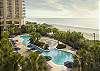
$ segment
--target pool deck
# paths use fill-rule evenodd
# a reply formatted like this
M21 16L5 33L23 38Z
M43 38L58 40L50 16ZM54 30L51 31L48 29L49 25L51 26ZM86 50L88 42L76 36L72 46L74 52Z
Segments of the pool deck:
M24 46L22 43L22 38L21 40L20 36L18 36L14 38L14 40L18 40L18 42L16 42L16 46L20 48L21 48L18 52L23 56L25 57L28 56L27 48L28 49L25 44ZM54 63L50 60L51 61L47 61L47 64L51 67L51 71L68 71L67 67L66 67L63 65L58 65ZM50 46L48 47L51 48L55 48L56 47L58 43L57 44L57 40L51 39L52 38L42 37L41 41L44 41L46 44L48 42ZM68 51L69 50L67 47L61 50Z
M13 38L13 40L18 40L18 43L17 41L15 45L20 48L21 48L18 52L23 56L25 57L28 56L27 47L26 49L27 46L23 44L22 43L22 38L21 40L20 36L16 36L18 37Z
M47 61L47 64L51 66L51 71L67 71L67 67L63 66L64 65L59 65L55 64L50 60L51 61Z
M49 44L49 49L56 48L58 44L58 41L52 38L44 37L43 37L39 40L42 42ZM70 71L68 68L63 65L58 65L54 63L50 60L50 61L47 62L47 64L51 66L51 71ZM66 48L60 49L58 50L61 50L69 52L73 54L76 54L76 50L72 50L72 47L71 47L66 44ZM61 43L61 42L60 41L60 43Z
M49 45L49 49L56 48L58 44L58 41L53 39L54 38L42 37L40 40L40 41L45 43Z

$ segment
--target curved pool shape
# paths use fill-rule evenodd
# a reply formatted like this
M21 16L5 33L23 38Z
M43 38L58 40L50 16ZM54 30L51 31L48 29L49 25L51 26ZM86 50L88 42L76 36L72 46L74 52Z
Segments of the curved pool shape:
M70 53L65 51L59 50L56 48L52 48L54 49L50 49L50 51L44 51L43 50L42 55L47 56L49 56L53 58L51 60L56 64L60 65L64 65L64 62L69 61L69 62L73 62L73 55ZM30 43L29 38L30 40L30 36L21 36L19 37L23 39L23 42L21 43L28 45ZM30 46L29 48L31 48Z
M49 51L45 51L42 53L44 56L48 56L52 57L52 61L56 64L60 65L64 65L64 62L69 61L69 62L73 62L73 57L71 53L65 51L59 50L55 48L53 49L52 49Z

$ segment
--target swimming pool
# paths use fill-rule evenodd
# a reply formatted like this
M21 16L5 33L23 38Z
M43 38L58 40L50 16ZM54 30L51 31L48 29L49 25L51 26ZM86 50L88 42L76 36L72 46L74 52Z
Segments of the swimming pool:
M70 53L65 51L59 50L56 48L52 48L54 49L50 49L50 51L43 51L42 54L44 56L48 56L52 57L52 61L56 64L60 65L64 65L64 62L69 61L69 62L73 62L73 55ZM30 36L21 36L20 38L24 39L23 40L23 42L22 43L27 45L31 42L29 42ZM31 48L31 47L30 46L30 48Z
M30 40L29 42L30 36L20 36L21 40L22 38L22 43L26 45L30 44Z
M64 65L64 62L69 61L69 62L73 62L73 57L71 53L65 51L59 50L55 48L54 48L49 51L45 51L42 53L44 56L48 56L52 57L52 61L56 64L60 65Z

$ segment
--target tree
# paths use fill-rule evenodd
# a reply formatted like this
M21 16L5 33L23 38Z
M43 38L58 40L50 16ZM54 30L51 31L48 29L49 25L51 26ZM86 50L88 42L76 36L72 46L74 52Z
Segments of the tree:
M13 51L12 45L9 40L8 37L8 35L9 37L8 32L7 33L6 31L2 33L2 37L0 41L0 71L18 71L19 65L18 67L18 62L20 55L21 54L14 54Z
M15 34L14 27L12 27L8 29L10 36L14 35Z
M31 24L36 25L38 23L36 22L32 22L26 21L26 25L30 25Z
M21 34L21 29L17 26L11 25L13 26L8 27L9 35L12 36L18 35Z
M48 33L52 32L52 29L50 28L46 28L46 33Z
M68 41L70 41L69 45L76 49L79 49L80 45L80 39L84 39L83 35L79 32L75 32L75 31L71 33L70 36L70 40Z
M21 67L21 71L48 71L49 70L48 67L45 62L46 62L46 59L42 56L40 55L36 52L32 52L28 55L30 56L24 59L23 61L23 58L20 62L22 69Z
M14 27L15 35L20 35L21 33L21 29L17 26Z
M45 62L46 61L44 57L39 55L39 54L35 52L35 53L30 52L30 55L29 56L25 58L18 53L14 53L13 50L13 46L9 40L8 37L9 37L9 33L5 31L5 32L2 33L2 37L0 41L0 71L48 71L48 67Z
M29 56L29 58L32 64L32 69L35 71L48 71L48 67L45 63L46 59L42 56L35 52L33 54L32 52Z
M26 33L27 29L27 26L23 25L21 27L21 33Z
M52 30L53 34L58 32L58 29L56 28L52 28Z
M43 36L45 36L47 34L46 30L47 32L46 27L46 26L42 24L40 25L38 25L37 32L39 33Z
M96 43L94 44L89 45L86 47L84 47L79 50L78 49L77 56L79 57L75 58L78 62L77 63L77 66L78 64L81 68L80 67L81 70L79 71L100 71L100 44ZM76 61L75 62L76 64Z
M61 38L61 32L54 31L56 32L53 34L54 39L58 40L58 45Z
M32 32L31 35L30 42L33 43L38 42L40 40L41 36L41 34L34 32Z
M1 38L6 38L7 40L9 36L9 32L7 31L3 31L1 35Z
M30 24L28 25L27 26L27 33L31 33L36 31L34 30L36 29L34 25L35 24Z

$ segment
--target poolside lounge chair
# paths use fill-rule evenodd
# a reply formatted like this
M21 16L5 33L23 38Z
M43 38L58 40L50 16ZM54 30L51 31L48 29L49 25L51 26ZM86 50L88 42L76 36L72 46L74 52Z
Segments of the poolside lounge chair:
M15 50L13 51L17 51L21 49L22 48L16 47L12 48Z

